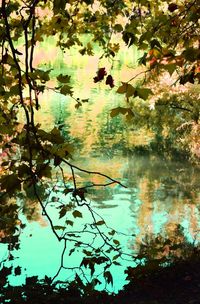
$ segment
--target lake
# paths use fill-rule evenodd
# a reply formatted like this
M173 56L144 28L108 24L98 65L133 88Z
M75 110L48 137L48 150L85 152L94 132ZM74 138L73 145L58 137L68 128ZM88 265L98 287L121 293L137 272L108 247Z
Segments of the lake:
M155 155L140 155L133 153L132 147L148 143L153 135L148 130L139 130L125 120L123 116L110 117L110 109L123 105L123 96L116 94L116 89L121 80L126 81L142 70L136 66L139 55L136 49L123 49L114 63L103 60L99 63L97 57L80 57L75 50L63 54L51 45L55 42L51 41L44 42L36 57L36 64L45 69L54 68L51 75L66 74L71 76L75 98L88 99L80 108L76 109L74 100L69 97L55 93L51 90L56 80L49 83L49 90L40 97L41 110L36 115L36 119L46 131L50 130L55 126L59 127L68 142L74 146L74 150L72 163L87 170L100 172L120 181L126 188L116 184L106 187L97 187L89 189L86 197L99 219L103 218L107 225L116 231L117 237L124 252L130 255L137 255L141 244L148 245L148 241L157 236L172 239L177 237L177 228L181 228L184 236L191 243L199 242L200 220L200 173L198 169L190 164L179 161L171 161ZM45 274L53 278L59 269L63 246L63 242L59 243L52 231L46 218L41 215L41 209L33 202L35 209L32 220L21 213L21 220L26 223L26 227L20 234L20 249L12 252L15 258L11 263L16 266L22 267L22 274L18 276L10 276L10 283L15 284L22 284L26 276L38 275L41 279ZM61 181L54 179L54 187L49 193L47 208L55 225L60 225L57 213L58 204L66 203L66 197L63 193L63 186ZM114 265L110 268L114 278L114 286L109 286L108 289L115 292L122 288L125 283L124 269L128 266L133 266L137 264L129 257L121 261L121 265ZM93 79L99 66L109 70L113 64L112 72L116 85L115 89L106 88L105 84L94 84ZM76 252L69 256L69 252L73 247L73 243L69 243L64 259L66 267L78 267L83 257L82 252ZM92 183L99 184L104 183L104 179L98 175L89 175L77 170L76 175L77 185ZM91 221L91 216L86 208L79 206L78 210L83 214L83 218L74 220L74 225L71 229L72 233ZM73 279L74 271L62 269L57 279L68 280ZM9 255L7 244L0 244L0 260ZM65 172L66 182L71 185L71 172L66 165ZM89 243L89 236L85 235L85 240ZM105 284L101 284L98 289L103 289ZM54 63L51 58L55 58Z

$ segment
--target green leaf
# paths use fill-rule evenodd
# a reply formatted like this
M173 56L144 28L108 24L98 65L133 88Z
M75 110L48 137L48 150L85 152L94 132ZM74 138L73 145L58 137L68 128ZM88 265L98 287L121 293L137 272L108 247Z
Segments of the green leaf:
M42 165L40 164L36 167L36 171L39 178L45 177L47 178L51 178L52 176L52 167L50 165L42 164Z
M199 48L196 48L190 47L183 51L183 53L181 55L185 57L185 59L191 62L193 62L199 59L200 59L200 52Z
M12 86L9 91L9 95L19 95L20 91L19 89L19 85L18 84L13 86Z
M18 175L19 177L23 177L29 175L30 173L30 169L27 165L23 164L19 166L18 169Z
M110 113L110 116L113 117L117 116L117 115L121 114L125 115L128 111L128 108L117 107L117 108L112 109Z
M16 190L21 190L21 181L17 176L16 174L13 174L9 175L5 175L1 177L0 181L1 189L5 189L8 193L9 195L13 194Z
M114 261L120 257L120 254L115 255L112 259L112 261Z
M135 89L131 84L127 84L126 95L127 99L128 98L134 95L135 91Z
M145 41L149 42L152 37L152 35L150 31L145 31L140 37L139 41L139 45L143 43L143 41Z
M150 41L151 50L152 49L156 47L159 49L162 49L162 47L160 43L157 39L154 39Z
M134 96L137 97L137 96L141 98L142 99L147 100L149 96L149 95L153 94L151 90L152 89L144 88L137 88L135 93Z
M82 218L82 213L77 210L76 210L72 213L75 218L78 218L76 217L81 218Z
M117 24L114 26L114 30L117 32L122 32L123 30L123 28L121 24Z
M134 114L132 110L130 108L127 112L126 119L128 122L131 122L134 116Z
M50 134L51 136L50 138L52 143L61 144L65 142L65 140L63 136L61 134L59 129L55 127L51 130Z
M33 72L29 73L29 77L30 75L31 79L36 80L38 79L39 80L43 83L44 82L46 82L50 80L50 76L49 75L51 71L51 69L46 71L40 70L41 69L37 69Z
M176 69L176 64L167 64L163 66L165 67L164 68L168 71L171 76L173 73Z
M135 89L132 85L127 83L123 83L117 90L117 93L122 94L126 94L127 99L128 98L134 95L135 91Z
M59 82L64 83L69 83L70 81L71 76L67 75L59 74L61 75L59 75L56 77Z
M54 146L51 150L51 151L59 157L62 158L71 157L71 153L73 150L72 146L66 142L66 143L61 144L57 145Z
M60 92L61 94L66 95L72 95L73 94L72 87L68 85L65 85L61 88Z
M117 108L115 108L111 110L110 115L111 117L115 117L115 116L119 115L120 111L119 112L119 107Z
M125 94L127 90L127 83L122 83L122 85L117 89L117 93L121 94Z

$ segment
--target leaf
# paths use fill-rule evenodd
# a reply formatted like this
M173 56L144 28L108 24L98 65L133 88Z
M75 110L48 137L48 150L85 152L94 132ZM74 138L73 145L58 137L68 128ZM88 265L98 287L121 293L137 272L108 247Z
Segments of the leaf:
M128 109L126 117L126 120L129 122L131 122L134 116L134 114L132 110L130 109Z
M19 166L18 169L18 176L20 177L24 177L25 175L29 175L30 173L30 169L27 165L23 164Z
M67 211L66 207L63 207L59 212L59 219L65 216L67 212Z
M55 167L60 165L62 161L62 159L58 156L56 155L54 158L54 165Z
M120 257L120 254L115 255L112 259L112 261L114 261Z
M79 102L78 101L75 105L75 108L78 109L83 105Z
M89 267L91 271L91 275L92 277L95 271L95 268L93 263L92 260L89 264Z
M123 28L121 24L115 24L114 29L116 32L122 32L123 30Z
M106 79L106 85L109 85L112 89L114 86L114 81L112 76L110 75L108 75Z
M170 3L168 6L168 10L171 12L173 12L178 8L177 4L173 3Z
M97 258L95 257L93 258L95 262L95 263L99 265L104 263L110 260L104 256L101 256Z
M157 39L154 39L150 41L151 50L152 49L154 49L156 47L160 49L162 49L162 47L160 43Z
M111 117L115 117L115 116L119 115L120 112L119 107L117 108L115 108L111 110L110 115Z
M65 188L64 193L66 195L72 192L72 189Z
M85 194L86 192L87 194L87 190L85 189L77 189L73 192L73 196L76 197L78 196L81 200L82 201L86 201Z
M51 136L51 142L53 143L60 144L64 143L65 139L64 138L61 134L59 129L55 127L51 130L50 134Z
M76 210L72 213L75 218L78 218L76 217L81 218L82 218L82 213L77 210Z
M98 226L105 224L105 221L103 220L99 221L94 224Z
M59 75L56 77L59 82L64 83L69 83L70 81L71 76L67 75L59 74L61 75Z
M132 85L127 83L123 83L117 90L117 93L122 94L126 94L127 99L128 98L134 95L135 91L135 89Z
M192 62L196 61L196 60L200 59L200 49L198 48L189 47L188 49L187 47L186 51L185 49L181 55L184 56L187 61Z
M68 225L73 226L74 222L70 220L66 220L65 223Z
M97 72L97 77L96 75L93 79L95 83L96 83L104 79L104 76L107 75L106 69L104 68L100 68Z
M110 116L113 117L117 116L117 115L121 114L125 115L128 111L130 109L126 108L119 107L112 109L110 113Z
M41 70L39 69L35 69L34 72L29 73L29 75L31 78L31 79L35 80L37 79L41 81L43 83L44 83L50 80L49 74L51 71L51 69L46 71Z
M55 228L53 229L58 230L65 230L65 228L66 227L57 225L53 227Z
M40 178L44 177L49 178L53 177L52 176L51 173L52 175L52 167L48 165L44 164L39 164L36 168L37 176Z
M135 33L124 31L123 34L123 39L127 46L129 47L133 44L136 43L137 39Z
M109 235L113 235L117 232L114 230L110 230L112 231L108 232Z
M149 95L153 94L151 90L152 89L144 88L137 88L135 94L135 98L136 96L140 97L140 98L145 100L148 99Z
M21 268L22 267L18 266L14 269L15 276L21 275Z
M66 3L66 1L64 0L54 0L53 3L53 9L54 15L56 15L60 12L64 11Z
M73 150L72 146L67 142L65 143L57 145L59 146L54 146L51 151L55 153L53 154L57 154L57 156L61 158L71 157L71 153Z
M171 76L173 73L176 69L176 64L167 64L163 66L165 67L164 68L168 71Z
M12 194L17 190L21 190L21 181L17 176L16 174L12 174L10 175L5 175L1 177L0 181L1 189L6 189L6 190L10 196Z
M125 94L127 90L127 83L124 83L117 89L117 93L121 94Z
M80 267L83 266L86 268L89 263L89 258L84 257L81 262L80 265Z
M88 256L92 256L92 252L85 249L83 249L83 253Z
M113 278L110 272L111 271L107 271L105 272L104 273L104 277L106 281L109 285L110 282L113 287Z
M69 256L71 256L71 255L75 250L75 248L72 248L69 252Z
M127 84L126 95L127 99L128 98L134 95L135 91L135 89L131 84Z
M72 87L68 85L64 85L64 87L63 85L60 91L61 94L66 95L72 95L73 94Z
M19 85L18 84L13 86L12 86L9 91L9 95L19 95L20 91L19 89Z
M114 239L113 241L118 247L120 244L120 242L118 240Z

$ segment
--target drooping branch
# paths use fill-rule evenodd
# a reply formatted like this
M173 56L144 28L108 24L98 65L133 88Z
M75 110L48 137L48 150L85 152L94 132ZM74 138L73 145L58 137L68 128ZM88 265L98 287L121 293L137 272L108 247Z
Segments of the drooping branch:
M94 175L98 175L104 177L108 179L114 183L118 184L124 188L128 188L126 186L117 180L112 178L107 175L96 171L92 171L81 168L73 164L72 164L66 160L64 159L61 160L70 167L70 168L75 169L84 173L86 173L90 175L90 174Z

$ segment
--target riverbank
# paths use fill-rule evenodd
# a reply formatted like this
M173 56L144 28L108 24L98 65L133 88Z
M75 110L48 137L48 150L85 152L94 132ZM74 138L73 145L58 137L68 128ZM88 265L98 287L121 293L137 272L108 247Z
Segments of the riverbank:
M78 282L73 282L69 284L67 288L60 287L58 290L55 286L50 284L50 280L46 277L45 280L39 282L36 277L26 278L26 285L13 287L9 285L5 285L5 279L10 270L5 268L1 269L0 284L0 300L1 304L8 303L9 298L12 304L24 303L35 304L51 304L55 303L64 304L66 303L71 304L79 303L84 304L94 303L94 301L99 304L111 303L116 304L155 304L200 304L200 254L198 250L188 259L176 261L173 265L163 268L158 267L152 263L149 268L145 266L139 270L132 269L128 269L129 277L132 277L132 281L121 291L116 295L110 295L103 291L96 291L91 289L90 286L85 287L84 294L82 292Z

